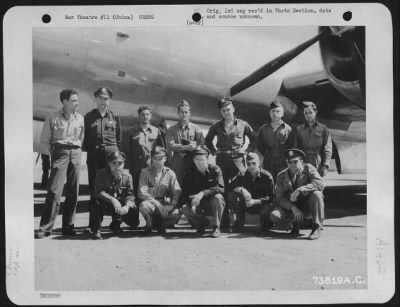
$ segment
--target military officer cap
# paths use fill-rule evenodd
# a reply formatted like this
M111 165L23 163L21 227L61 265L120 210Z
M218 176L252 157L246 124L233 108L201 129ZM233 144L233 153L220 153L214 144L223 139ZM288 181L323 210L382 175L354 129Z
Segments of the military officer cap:
M115 150L114 152L110 153L107 157L107 162L111 163L111 162L115 161L119 161L124 162L126 158L126 155L122 152L118 151L120 150Z
M315 112L317 109L317 108L314 102L310 101L304 101L302 102L303 108L303 109L308 107L312 107L312 108Z
M203 145L199 145L201 146L197 146L192 152L193 157L199 155L209 155L209 151L207 147Z
M113 93L112 92L109 88L105 87L101 87L99 88L94 92L94 96L97 97L101 95L103 96L107 96L111 98Z
M256 153L252 152L251 152L247 154L246 161L257 160L259 161L259 157Z
M303 159L304 159L305 155L305 154L302 150L294 148L293 149L289 149L285 151L285 156L286 160L288 160L299 157Z
M231 104L233 104L232 98L230 97L224 97L218 102L217 107L218 105L218 109L222 109L222 108Z
M271 102L270 106L270 110L280 107L284 108L283 107L282 104L280 100L275 99L275 100Z
M165 148L160 146L156 146L151 152L151 157L154 158L162 158L167 156L167 153Z

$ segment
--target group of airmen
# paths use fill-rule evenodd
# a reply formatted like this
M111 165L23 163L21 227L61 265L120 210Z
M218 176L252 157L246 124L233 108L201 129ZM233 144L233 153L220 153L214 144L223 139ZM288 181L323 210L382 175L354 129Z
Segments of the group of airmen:
M200 235L210 228L212 237L219 237L221 232L240 232L244 230L246 213L260 215L260 231L267 231L273 226L290 231L291 235L300 236L300 228L312 228L307 239L319 239L324 217L323 179L329 167L332 150L332 143L328 128L316 120L317 108L313 102L303 102L305 122L294 129L283 121L284 109L282 103L277 99L270 104L269 119L256 134L247 122L236 117L233 101L230 97L224 97L217 104L222 119L211 126L205 138L200 127L190 121L191 113L190 104L184 100L177 105L178 122L169 128L164 136L160 129L151 124L152 110L147 106L138 107L139 123L126 132L126 141L122 142L122 131L119 117L111 111L110 104L113 93L109 88L101 87L93 93L98 106L83 117L77 111L79 101L78 92L72 89L65 89L60 92L62 107L58 112L47 115L40 139L42 154L51 156L51 169L47 187L47 194L37 234L38 239L51 235L59 209L65 181L65 198L62 221L62 234L68 236L77 235L74 226L75 213L78 200L82 150L87 152L88 181L90 190L89 219L85 232L90 233L93 239L102 239L101 227L104 215L109 214L113 217L109 229L114 233L120 233L122 221L133 229L139 226L139 212L146 222L144 233L150 233L154 230L163 233L178 222L183 214ZM209 162L209 155L216 155L216 165Z

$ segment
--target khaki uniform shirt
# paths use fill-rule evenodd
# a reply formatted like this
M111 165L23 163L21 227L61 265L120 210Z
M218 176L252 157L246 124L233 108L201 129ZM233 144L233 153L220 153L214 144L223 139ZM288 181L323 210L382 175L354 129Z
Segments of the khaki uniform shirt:
M297 126L295 137L294 147L299 149L303 151L306 155L304 162L309 163L313 165L318 169L322 166L327 166L329 169L330 162L332 155L332 142L330 134L328 128L324 125L318 122L316 122L311 128L307 123Z
M296 174L296 176L292 177L288 168L279 173L276 180L275 195L276 204L286 209L290 209L293 204L290 200L290 196L297 188L302 187L306 190L305 194L315 191L322 191L324 187L323 180L317 171L315 167L310 164L304 164L304 167L302 171Z
M59 110L59 111L49 114L46 118L41 135L40 140L40 146L43 154L51 155L53 149L55 144L77 147L81 147L84 137L84 120L83 116L76 112L72 114L69 120L66 119L64 113L63 109Z
M159 201L164 203L165 199L169 197L170 201L169 204L175 206L178 204L179 198L181 194L181 189L177 180L174 172L169 168L164 166L161 172L161 177L157 179L156 174L155 168L152 166L142 170L139 181L138 194L139 197L142 201L147 200L151 200L155 199Z

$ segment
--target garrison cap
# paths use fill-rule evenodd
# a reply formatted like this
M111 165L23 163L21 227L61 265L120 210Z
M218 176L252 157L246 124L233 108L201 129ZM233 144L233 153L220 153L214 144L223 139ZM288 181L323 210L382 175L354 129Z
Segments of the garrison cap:
M256 160L260 161L260 160L259 156L255 153L254 152L250 152L247 154L246 161Z
M182 107L189 107L190 109L190 104L185 100L183 99L177 106L178 110Z
M282 107L283 109L283 107L280 100L275 100L271 102L270 106L270 110L280 107Z
M230 97L224 97L218 102L217 107L218 105L218 109L222 109L222 108L231 104L233 104L232 98Z
M109 96L111 98L113 94L111 90L109 88L105 87L101 87L99 88L94 92L94 96L97 97L101 95L105 96Z
M201 146L197 146L192 152L192 156L194 157L198 155L207 155L207 156L209 155L209 151L207 147L203 145L199 145Z
M160 146L156 146L151 152L151 157L154 158L162 158L167 156L167 153L165 148Z
M299 157L303 159L304 159L305 155L305 154L302 150L294 148L293 149L289 149L285 151L285 156L286 160L289 160L294 158Z
M317 108L314 102L310 101L303 101L302 103L303 109L308 107L312 107L312 109L316 111L317 109Z
M124 162L126 158L126 155L122 152L118 151L120 150L116 150L112 152L107 156L107 162L119 161Z

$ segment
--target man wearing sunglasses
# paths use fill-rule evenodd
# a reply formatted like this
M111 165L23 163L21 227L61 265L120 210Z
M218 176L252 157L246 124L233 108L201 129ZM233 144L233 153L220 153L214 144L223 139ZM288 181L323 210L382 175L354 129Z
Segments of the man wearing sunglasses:
M94 209L93 236L94 239L102 239L101 230L101 224L106 210L110 211L112 217L112 221L110 225L112 232L117 234L122 231L120 227L122 221L132 227L137 226L136 219L138 209L135 203L135 201L132 178L128 170L124 169L124 163L126 158L125 154L117 150L108 155L107 160L107 166L97 172L94 184L94 191L96 199L96 205Z
M311 232L307 238L311 240L319 239L324 217L323 180L315 167L309 164L303 162L305 156L304 152L298 149L288 149L285 153L288 168L279 173L277 177L275 198L277 207L271 212L270 219L277 225L292 225L292 229L291 233L294 235L300 235L299 230L301 225L304 220L311 222Z
M232 229L233 232L240 232L244 228L246 212L260 215L260 220L261 230L267 230L269 226L269 215L272 209L272 205L274 186L273 176L267 171L260 167L260 159L256 153L248 153L246 159L247 169L244 174L239 173L234 179L231 185L231 190L228 194L228 201L231 208L233 208L236 218L233 224Z

